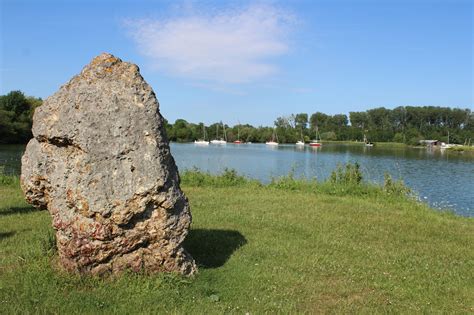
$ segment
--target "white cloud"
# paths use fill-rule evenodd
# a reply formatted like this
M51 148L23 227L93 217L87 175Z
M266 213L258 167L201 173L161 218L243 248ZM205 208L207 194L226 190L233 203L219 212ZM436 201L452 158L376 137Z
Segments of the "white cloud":
M253 6L238 10L234 9L216 13L211 15L199 13L194 13L184 16L158 20L139 20L127 21L127 26L141 53L149 57L154 66L170 74L190 79L221 83L249 83L273 75L279 71L274 58L285 54L289 51L288 32L294 20L293 16L267 4L266 6Z

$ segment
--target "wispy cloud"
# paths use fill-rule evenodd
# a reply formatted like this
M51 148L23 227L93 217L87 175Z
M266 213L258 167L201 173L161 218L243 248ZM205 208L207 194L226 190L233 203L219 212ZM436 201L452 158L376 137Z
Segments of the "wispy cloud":
M149 19L126 21L126 25L138 47L139 51L150 58L153 65L161 70L173 75L201 81L224 83L246 83L251 82L274 75L279 69L274 58L286 54L289 50L288 32L295 20L292 15L269 5L262 5L236 9L231 9L211 14L193 13L182 16L159 20Z

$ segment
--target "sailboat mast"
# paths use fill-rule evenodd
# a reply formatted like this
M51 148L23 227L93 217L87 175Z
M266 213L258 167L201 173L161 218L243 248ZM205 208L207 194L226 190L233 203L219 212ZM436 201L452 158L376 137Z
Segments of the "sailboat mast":
M225 125L222 123L224 135L224 139L227 143L227 138L226 134Z
M236 139L240 141L240 126L241 124L239 120L238 123L238 139Z

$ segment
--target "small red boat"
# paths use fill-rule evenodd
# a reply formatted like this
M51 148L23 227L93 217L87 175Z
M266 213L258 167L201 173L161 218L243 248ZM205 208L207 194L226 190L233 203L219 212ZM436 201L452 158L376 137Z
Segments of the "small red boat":
M238 140L236 140L232 143L237 144L242 144L242 141Z
M322 138L319 136L319 132L317 128L316 129L316 139L311 140L309 144L309 146L314 147L320 147L323 145L318 141Z

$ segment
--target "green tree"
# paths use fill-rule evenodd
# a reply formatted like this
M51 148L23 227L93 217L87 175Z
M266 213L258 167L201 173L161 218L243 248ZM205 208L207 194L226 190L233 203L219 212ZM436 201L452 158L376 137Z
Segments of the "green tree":
M369 117L367 112L350 112L349 114L351 126L355 128L359 128L363 130L368 126L369 122Z
M320 112L315 112L317 113L313 113L310 118L310 125L311 129L315 130L319 129L323 129L325 128L330 117L330 116Z
M41 98L27 97L20 91L11 91L9 94L0 96L0 143L25 143L32 137L31 130L33 113L36 107L40 106L42 102Z
M295 115L295 127L299 130L303 130L307 129L308 125L308 114L304 113L300 113Z
M26 112L30 110L31 106L24 94L20 91L12 91L5 95L0 97L0 108L7 111L12 112L17 116L19 116Z

